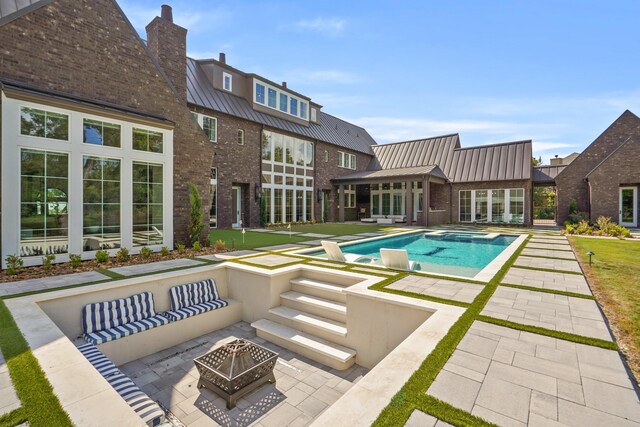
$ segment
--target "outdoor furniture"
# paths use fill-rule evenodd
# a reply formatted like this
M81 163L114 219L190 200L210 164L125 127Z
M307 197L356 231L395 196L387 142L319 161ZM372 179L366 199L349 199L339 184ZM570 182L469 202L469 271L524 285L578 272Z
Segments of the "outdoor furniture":
M82 322L84 333L83 337L88 342L96 345L111 341L162 325L167 324L170 320L160 314L156 314L153 296L152 292L144 292L128 297L109 301L87 304L82 308Z
M94 344L89 343L78 347L78 349L129 405L149 427L155 427L165 422L165 414L158 404L151 399L130 379L125 375L103 354L98 349Z
M327 254L329 260L340 262L353 262L370 263L374 260L370 257L357 254L344 254L341 249L337 242L331 241L321 241L321 245Z
M182 285L175 286L169 289L171 307L171 311L168 311L164 314L173 322L223 307L227 306L228 302L220 298L215 283L211 278L203 281Z
M384 266L390 269L402 270L407 271L416 270L420 270L421 268L420 264L413 261L409 261L407 251L403 249L391 249L381 248L380 251L382 262Z
M267 382L275 384L276 380L273 372L278 354L266 348L244 339L236 339L194 360L200 376L197 388L204 387L216 393L226 400L228 409L234 408L238 399L250 393Z

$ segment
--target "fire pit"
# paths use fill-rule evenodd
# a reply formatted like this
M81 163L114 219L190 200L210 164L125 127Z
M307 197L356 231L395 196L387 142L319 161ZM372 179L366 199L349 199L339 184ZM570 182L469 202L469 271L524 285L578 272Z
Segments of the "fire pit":
M273 371L278 354L252 342L244 339L237 339L193 360L200 374L198 388L204 387L223 397L227 402L227 408L232 410L239 398L248 394L267 382L276 383Z

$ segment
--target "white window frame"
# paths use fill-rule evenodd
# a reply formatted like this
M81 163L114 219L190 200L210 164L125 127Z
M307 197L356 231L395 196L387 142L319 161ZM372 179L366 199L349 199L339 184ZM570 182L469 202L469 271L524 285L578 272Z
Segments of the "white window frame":
M356 186L354 185L346 185L344 189L345 204L345 208L355 208L357 203L356 200Z
M370 187L370 211L373 216L373 195L378 195L378 210L379 214L375 214L376 216L393 215L406 215L406 205L405 201L406 195L406 182L401 182L401 188L393 188L394 182L378 183L378 189L374 189ZM383 214L383 195L389 194L389 214ZM394 202L395 196L400 196L400 206L395 206ZM389 184L389 189L383 189L383 184ZM400 213L396 213L396 209L398 209Z
M514 224L524 224L526 213L526 193L522 187L514 187L514 188L466 189L458 190L458 203L457 210L458 222L465 223L470 223L477 222L476 215L476 191L487 191L487 219L486 223L493 223L491 220L493 216L492 207L492 192L496 190L504 190L504 203L505 207L503 216L503 220L500 224L507 223L505 224L512 223L511 220L512 215L510 211L511 193L512 190L522 190L522 203L523 209L522 222L518 222ZM461 200L460 197L462 191L471 191L471 217L470 221L462 221L460 215Z
M194 117L201 128L204 132L204 118L213 119L215 124L214 128L215 132L214 139L210 139L210 135L206 135L209 140L209 141L214 143L217 142L218 131L217 126L217 118L212 116L202 114L192 111L192 117Z
M27 149L67 153L69 158L68 181L68 253L56 255L56 262L69 262L69 254L81 254L84 259L93 259L96 251L83 251L83 171L82 162L83 156L103 157L121 160L121 187L120 200L121 204L120 219L121 247L125 247L138 254L140 247L133 247L133 196L132 181L132 166L134 161L163 164L163 243L150 247L157 251L163 246L173 247L173 130L151 126L124 119L116 119L95 114L81 112L74 109L53 107L43 102L24 101L8 97L2 92L1 97L2 141L11 142L1 145L1 183L2 215L1 222L2 236L2 267L5 268L7 255L20 253L21 235L20 188L16 189L16 182L20 183L21 163L21 149ZM69 137L66 141L20 135L20 107L35 108L69 115ZM122 131L121 148L100 145L86 144L83 141L83 124L85 118L119 124ZM163 133L163 153L132 150L133 127ZM42 264L42 256L23 257L25 267ZM110 254L114 256L118 249L109 249Z
M339 151L338 152L338 167L355 170L356 168L356 155L350 153Z
M253 99L254 103L299 119L309 121L309 111L310 105L308 101L292 94L279 88L264 82L255 78L253 80ZM259 102L257 98L256 84L259 84L265 87L265 98L264 102ZM269 103L268 94L270 89L276 92L276 103L275 107L270 106ZM291 100L297 100L297 114L292 114L290 106ZM281 95L286 95L286 100L287 105L285 105L283 110ZM306 112L305 116L301 115L302 111L301 105L304 104Z
M233 78L232 74L225 72L222 73L223 77L222 81L223 83L223 89L227 91L232 92L233 88ZM227 77L229 80L229 86L227 89L226 85L226 81Z

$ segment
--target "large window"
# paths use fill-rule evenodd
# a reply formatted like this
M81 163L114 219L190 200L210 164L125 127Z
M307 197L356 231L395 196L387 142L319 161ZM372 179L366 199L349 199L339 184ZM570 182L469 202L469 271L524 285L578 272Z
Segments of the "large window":
M309 106L308 101L301 98L296 97L285 90L267 83L254 80L255 84L254 102L278 111L306 120L308 120L308 112Z
M283 188L274 188L274 201L273 205L274 207L273 212L274 210L274 218L272 222L279 223L283 222L282 210L283 206Z
M344 168L352 169L355 170L356 168L356 155L339 151L338 152L338 166Z
M69 201L68 190L68 154L26 149L22 149L21 153L20 168L20 207L21 211L20 232L20 256L31 256L64 253L68 252L68 205Z
M345 208L355 208L356 206L356 186L354 185L347 185L344 190L345 196Z
M87 144L100 145L111 147L121 147L121 125L96 120L84 119L83 124L83 142Z
M459 220L462 222L492 222L499 223L503 222L518 223L524 223L524 189L495 189L493 190L461 190L459 193Z
M370 188L371 199L371 215L405 215L406 206L405 205L405 182L396 182L394 183L372 184Z
M206 116L202 116L202 127L209 140L212 142L217 142L217 119L212 117Z
M120 160L88 156L83 156L83 251L92 251L100 249L108 249L119 248L121 244L120 215L120 195L121 169Z
M472 221L472 190L460 190L460 213L459 220L462 222L468 222Z
M371 211L372 215L379 215L380 213L380 194L372 194L371 198L372 202L372 204Z
M21 107L20 127L21 135L47 138L67 141L69 137L69 116L65 114L56 113L33 108Z
M135 150L152 152L157 153L163 153L163 133L144 129L133 128L133 149Z
M163 243L163 166L158 164L139 162L133 162L133 246L139 246L154 245Z
M384 193L382 193L382 214L385 215L390 215L391 213L391 203L390 205L391 198L391 194L388 192Z

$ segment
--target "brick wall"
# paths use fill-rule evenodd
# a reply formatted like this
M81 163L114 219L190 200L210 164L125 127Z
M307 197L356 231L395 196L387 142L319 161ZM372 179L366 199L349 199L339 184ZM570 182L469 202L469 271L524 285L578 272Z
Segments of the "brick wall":
M362 171L366 170L373 156L322 142L315 143L315 187L324 190L330 191L329 198L329 221L338 221L338 211L337 207L338 197L338 188L332 185L331 179L337 177L351 174L358 171ZM349 169L338 167L338 151L340 151L356 155L356 170ZM345 220L356 220L358 210L361 204L355 208L345 209ZM321 219L321 203L316 202L315 211L315 215L317 219ZM325 150L328 155L328 161L325 163ZM358 192L356 196L358 199Z
M610 217L615 222L619 222L619 192L620 187L638 187L640 184L640 167L637 160L640 159L640 139L633 139L628 142L612 155L589 176L589 182L591 189L591 217L594 221L600 216ZM640 213L640 202L636 200L637 208Z
M481 182L475 183L454 183L451 204L451 222L458 222L459 218L459 190L508 189L524 188L524 225L532 225L532 184L531 180L514 180L512 181Z
M189 215L189 206L187 182L194 181L203 197L208 193L209 175L201 173L199 158L212 158L214 150L190 115L184 103L180 101L163 74L153 61L148 51L112 0L58 0L0 27L0 76L46 90L56 91L101 102L115 104L163 116L175 122L174 137L174 240L186 240Z
M569 205L573 199L577 201L578 211L589 212L589 186L584 180L587 174L591 171L630 136L640 137L640 118L628 111L626 111L556 177L557 195L557 222L561 224L568 219ZM595 193L591 199L595 200Z

